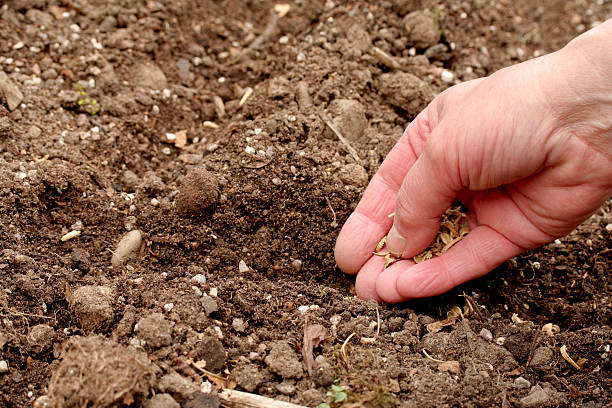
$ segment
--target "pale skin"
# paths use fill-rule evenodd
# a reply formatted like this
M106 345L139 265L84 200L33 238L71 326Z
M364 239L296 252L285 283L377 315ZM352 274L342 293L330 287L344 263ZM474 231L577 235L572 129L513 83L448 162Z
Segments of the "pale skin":
M597 210L612 194L612 19L574 40L560 51L498 71L489 77L463 83L440 94L408 127L371 181L356 209L342 228L335 247L336 262L345 273L356 274L356 292L360 298L394 302L441 294L462 283L484 275L505 261L528 249L533 249L568 234ZM455 199L459 199L467 208L471 232L443 255L417 265L409 259L425 249L438 231L440 217ZM383 268L384 258L371 255L383 235L388 235L386 250L403 259L387 268Z

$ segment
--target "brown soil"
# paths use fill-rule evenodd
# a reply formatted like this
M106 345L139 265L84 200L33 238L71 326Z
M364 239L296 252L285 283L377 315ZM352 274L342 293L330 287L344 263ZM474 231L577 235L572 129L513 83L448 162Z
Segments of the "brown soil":
M389 149L415 114L449 84L440 80L442 68L452 72L456 81L465 81L558 48L595 23L612 16L612 1L464 1L394 0L375 2L289 0L290 11L280 18L273 1L10 0L0 7L0 68L11 81L0 94L0 272L0 406L79 405L217 406L216 397L204 394L222 385L308 406L328 402L332 406L575 406L596 407L612 405L612 327L611 234L612 204L608 204L569 237L509 261L489 275L436 298L383 307L354 298L351 279L336 269L332 253L336 234ZM327 330L326 339L306 339L315 359L302 357L305 329L317 323ZM88 370L127 369L136 380L125 386L119 376L88 377ZM467 316L431 326L467 302L476 310ZM93 378L109 395L73 386L84 378ZM582 369L573 368L559 353L562 345ZM82 357L89 347L97 350L95 362ZM374 46L395 59L384 64ZM342 134L354 150L339 142L332 127ZM540 329L546 323L556 324L550 335ZM121 242L128 230L141 231Z

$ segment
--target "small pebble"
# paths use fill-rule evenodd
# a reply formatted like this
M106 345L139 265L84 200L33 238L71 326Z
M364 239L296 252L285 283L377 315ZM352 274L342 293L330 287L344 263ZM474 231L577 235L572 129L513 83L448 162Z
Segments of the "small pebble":
M197 274L191 278L191 280L200 284L201 285L205 285L206 283L206 277L202 274Z
M610 223L606 225L605 228L608 231L612 231L612 223Z
M168 303L163 306L164 308L168 313L171 312L174 307L174 304L172 303Z
M498 337L495 341L496 344L500 346L502 346L505 342L505 337Z
M4 360L0 360L0 373L5 373L9 371L8 367L8 363Z
M195 286L192 286L192 289L196 295L201 296L202 296L202 291L200 290L201 289Z
M298 259L292 261L291 265L296 271L300 271L302 268L302 261Z
M245 328L244 320L240 318L234 318L232 322L232 327L238 332L242 332L246 329Z
M482 328L480 332L480 336L484 339L488 341L492 341L493 337L492 333L487 329L486 328Z
M441 76L441 80L446 83L452 83L454 80L454 74L450 71L445 69L445 70L442 71Z
M272 179L272 183L275 185L280 186L282 184L282 180L280 178L276 177L275 177Z
M244 260L240 260L239 265L239 272L244 273L249 271L249 268Z
M211 288L209 292L209 295L213 297L217 297L218 295L218 289L216 288Z

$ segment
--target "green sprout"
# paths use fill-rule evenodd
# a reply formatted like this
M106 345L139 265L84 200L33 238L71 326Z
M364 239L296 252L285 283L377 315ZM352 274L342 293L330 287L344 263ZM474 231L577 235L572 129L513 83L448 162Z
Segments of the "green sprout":
M329 408L334 407L343 402L347 399L348 395L347 391L345 390L343 386L335 384L331 384L331 391L327 391L327 396L332 400L328 403L322 403L317 406L317 408Z
M96 115L100 111L100 107L96 99L90 97L84 89L80 83L76 82L74 85L75 88L80 97L77 102L78 106L82 107L84 111L92 115Z

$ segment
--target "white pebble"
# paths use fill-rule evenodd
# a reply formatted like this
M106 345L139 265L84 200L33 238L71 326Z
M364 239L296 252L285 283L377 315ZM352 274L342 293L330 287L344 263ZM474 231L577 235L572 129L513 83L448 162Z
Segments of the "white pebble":
M21 42L16 43L13 47L13 49L18 50L24 47L25 45L24 43L20 41Z
M245 151L247 154L251 154L252 155L256 153L256 152L255 148L254 148L250 146L246 146Z
M217 297L218 295L218 289L216 288L211 288L209 292L209 295L212 297Z
M174 307L174 304L172 303L168 303L163 306L164 308L168 313L171 312Z
M195 286L192 286L192 289L196 295L201 296L202 296L202 291L200 290L201 289Z
M204 394L211 394L212 392L212 385L209 381L205 381L201 384L200 388L200 392Z
M298 307L298 312L299 310L300 314L304 314L309 310L309 306L305 305L303 305Z
M279 43L283 45L288 43L289 42L289 38L286 36L282 36L281 38L280 36Z
M160 201L156 198L152 198L154 199L151 199L150 203L155 207L157 207L160 203Z
M495 341L496 344L500 346L502 346L505 342L505 337L498 337Z
M206 277L202 274L197 274L191 278L191 280L200 284L201 285L205 285L206 283Z
M441 74L441 80L446 83L451 83L453 82L455 77L453 73L451 71L444 69Z
M606 225L605 228L608 231L612 231L612 223L610 223Z
M221 328L217 326L214 326L214 329L219 339L223 339L224 337Z
M4 360L0 360L0 373L4 373L8 372L8 363Z
M239 272L244 273L250 270L249 269L249 268L244 260L240 260L239 265Z

